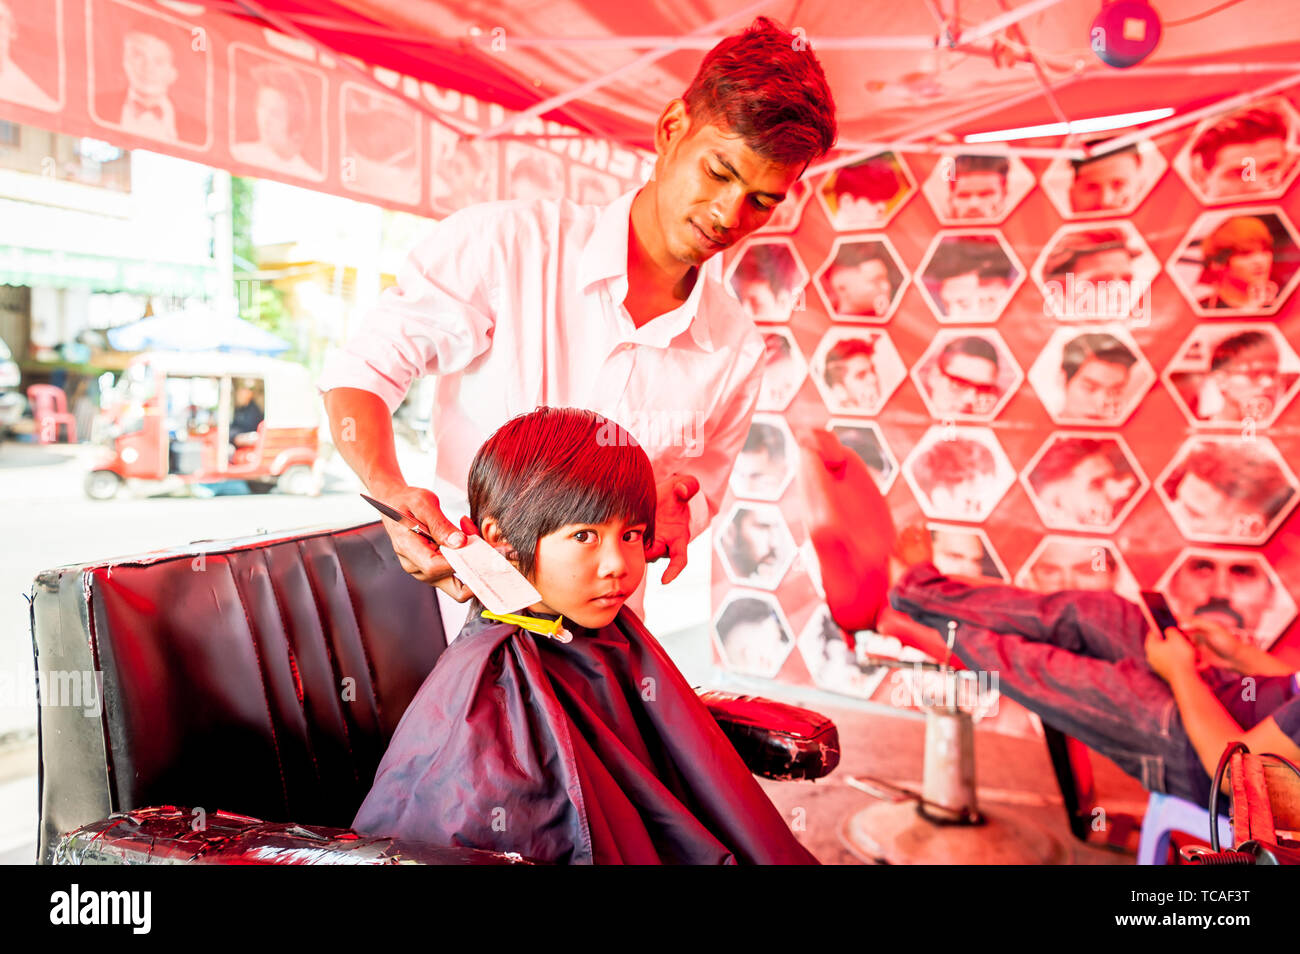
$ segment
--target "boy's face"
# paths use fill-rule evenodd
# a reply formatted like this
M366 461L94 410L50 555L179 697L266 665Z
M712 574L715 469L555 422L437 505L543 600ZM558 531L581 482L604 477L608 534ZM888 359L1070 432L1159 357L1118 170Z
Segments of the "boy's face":
M615 518L600 524L572 524L562 527L538 540L532 583L542 595L543 601L530 607L534 611L558 614L580 626L595 629L608 625L640 584L645 572L645 524L622 518Z

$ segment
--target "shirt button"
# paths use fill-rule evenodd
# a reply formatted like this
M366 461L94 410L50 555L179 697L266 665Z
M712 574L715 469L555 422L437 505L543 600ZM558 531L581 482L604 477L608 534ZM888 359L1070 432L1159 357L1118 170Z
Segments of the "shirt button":
M627 351L633 349L634 345L631 343L624 343L622 346L623 351Z

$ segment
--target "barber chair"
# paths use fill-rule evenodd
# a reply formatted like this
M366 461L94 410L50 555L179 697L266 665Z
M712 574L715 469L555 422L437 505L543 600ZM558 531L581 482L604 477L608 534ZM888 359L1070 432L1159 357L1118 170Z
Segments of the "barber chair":
M927 707L922 791L914 792L878 779L852 779L849 783L883 800L854 813L845 823L842 838L857 855L892 864L1046 864L1066 862L1069 854L1053 835L1031 822L1002 811L981 809L976 800L973 717L958 704L962 664L951 653L951 632L947 646L935 632L890 609L887 602L888 576L895 531L889 508L864 463L829 431L814 431L801 436L801 485L811 540L820 564L828 608L839 627L849 632L880 632L928 654L932 661L919 664L877 657L872 663L933 669L945 683L944 703Z
M407 706L447 645L435 590L402 572L381 523L218 542L42 572L32 584L31 623L38 678L39 863L499 864L526 861L517 856L359 835L348 827L373 780L380 759ZM831 772L840 758L836 726L818 713L759 699L713 692L700 696L751 769L772 779L816 778Z

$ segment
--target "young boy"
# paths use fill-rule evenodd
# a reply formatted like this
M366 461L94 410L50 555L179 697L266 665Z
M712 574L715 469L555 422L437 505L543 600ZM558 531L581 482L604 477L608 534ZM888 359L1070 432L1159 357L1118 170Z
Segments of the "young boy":
M796 839L712 717L656 641L624 603L644 577L646 544L654 538L655 482L649 458L622 428L588 410L541 408L506 422L477 452L468 477L469 520L489 544L513 549L514 562L543 597L521 614L545 621L561 617L571 642L481 617L482 605L472 599L467 622L415 696L398 726L352 827L358 831L433 843L517 852L536 861L566 863L817 863Z

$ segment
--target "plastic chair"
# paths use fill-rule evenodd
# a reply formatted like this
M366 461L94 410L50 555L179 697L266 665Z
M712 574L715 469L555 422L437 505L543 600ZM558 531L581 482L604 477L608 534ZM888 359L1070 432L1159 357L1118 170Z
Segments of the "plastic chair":
M1206 809L1174 796L1151 792L1143 822L1136 865L1163 865L1167 863L1170 835L1174 830L1208 841L1210 820ZM1231 819L1221 814L1218 819L1220 844L1224 846L1232 846L1233 834Z
M60 424L66 425L67 443L77 443L75 416L67 412L66 394L61 388L48 384L35 384L28 387L27 396L32 409L38 444L58 443L58 428Z

